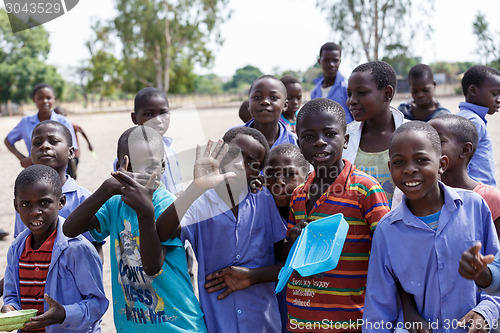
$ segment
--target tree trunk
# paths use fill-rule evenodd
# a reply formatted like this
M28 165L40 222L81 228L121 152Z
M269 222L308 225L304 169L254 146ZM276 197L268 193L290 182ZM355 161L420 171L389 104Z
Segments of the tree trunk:
M162 59L160 46L157 43L155 46L155 57L154 61L155 67L155 76L156 88L160 90L163 90L163 83L162 76L163 72Z
M170 72L171 56L171 37L169 29L169 22L168 18L169 8L168 0L164 0L165 20L165 44L166 46L164 62L164 85L163 85L165 93L168 93L169 87L169 80L170 80L169 76Z

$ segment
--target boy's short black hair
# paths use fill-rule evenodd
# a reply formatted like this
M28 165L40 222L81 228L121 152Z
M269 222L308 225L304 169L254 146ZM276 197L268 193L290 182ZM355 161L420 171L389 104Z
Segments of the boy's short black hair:
M322 52L325 51L339 51L341 55L342 51L341 47L337 44L332 42L326 42L328 43L323 44L320 49L319 56L321 59Z
M32 96L30 97L34 98L37 92L42 89L44 88L48 88L49 89L54 93L54 88L49 84L45 83L41 83L36 85L35 86L32 91Z
M408 78L409 82L412 79L417 79L426 77L430 79L430 80L434 80L433 73L431 67L425 64L417 64L411 68L408 74Z
M269 151L269 146L267 141L263 134L259 131L253 128L241 126L242 127L237 127L229 129L224 135L222 139L226 143L230 143L236 136L241 135L247 135L253 138L259 142L265 149L265 153L264 162L266 161ZM260 170L263 168L264 164L263 162L260 166Z
M32 132L32 137L34 136L33 135L40 127L45 126L49 126L49 125L57 128L58 130L64 137L67 142L68 146L69 147L73 146L72 136L70 130L64 125L63 124L56 121L50 120L45 120L36 125Z
M252 119L252 117L248 108L249 104L249 100L248 99L244 101L241 103L238 114L241 120L246 123L247 122Z
M500 76L500 71L494 68L488 66L480 65L476 65L469 68L464 74L461 82L462 86L462 90L465 97L467 97L467 92L470 86L473 85L479 87L484 83L486 79L488 74L498 76Z
M156 88L151 87L147 87L140 90L136 95L134 99L134 112L137 112L139 108L140 108L145 104L146 104L149 98L158 96L162 98L164 98L168 106L168 99L164 91L161 90Z
M15 181L14 188L14 197L16 197L19 190L27 185L33 184L37 182L44 182L50 186L53 190L55 195L59 197L62 195L62 186L60 177L56 171L51 167L39 164L35 164L28 167L23 170L17 177Z
M151 144L156 144L160 145L162 149L164 149L162 136L158 132L152 128L147 126L139 125L130 128L123 132L118 141L117 149L117 153L118 163L120 163L125 155L128 155L130 158L129 144L130 140L138 141L138 142L142 141Z
M287 91L285 86L281 80L276 77L272 75L264 75L260 77L253 81L249 89L249 97L251 93L255 84L259 81L265 79L271 79L276 81L279 82L280 87L285 98L286 98L287 94Z
M441 143L440 138L438 133L432 126L425 122L416 120L404 123L395 130L391 137L389 147L389 154L391 151L392 145L396 137L403 133L420 132L425 134L430 141L433 148L438 155L441 156Z
M478 132L476 127L473 122L466 118L453 114L448 114L444 115L441 115L432 119L433 120L440 120L445 122L446 126L455 137L459 143L464 144L468 142L472 143L473 147L472 153L469 157L468 162L472 158L476 150L478 143Z
M285 75L280 79L283 83L285 86L285 87L289 84L301 84L299 80L295 77L290 75Z
M284 143L276 146L269 151L269 154L266 162L266 166L270 166L269 162L274 156L285 155L289 157L293 160L294 164L303 170L304 174L307 174L309 170L309 164L301 152L300 148L296 145L289 143Z
M358 72L370 72L372 75L376 83L379 90L381 90L389 86L393 86L393 96L396 91L397 87L397 76L395 71L393 67L389 64L385 62L381 61L372 61L360 65L356 67L353 71L353 73Z
M342 106L338 103L332 100L325 98L317 98L309 101L305 104L301 108L297 116L296 123L296 131L297 135L299 135L301 128L302 123L305 118L311 115L316 115L323 112L331 113L337 120L344 132L346 131L346 117L345 112Z

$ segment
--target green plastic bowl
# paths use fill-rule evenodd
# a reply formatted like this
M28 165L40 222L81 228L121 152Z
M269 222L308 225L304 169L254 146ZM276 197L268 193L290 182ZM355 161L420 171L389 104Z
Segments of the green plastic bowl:
M0 314L0 331L9 331L21 329L24 325L24 324L30 320L30 318L34 317L38 311L37 309L29 309L25 310L20 310L12 311Z

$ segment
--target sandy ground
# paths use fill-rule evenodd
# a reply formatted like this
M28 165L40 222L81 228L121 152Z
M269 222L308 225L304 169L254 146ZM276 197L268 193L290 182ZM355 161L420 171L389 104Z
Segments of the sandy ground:
M80 143L82 147L77 183L93 192L109 175L116 152L117 139L124 130L133 125L130 119L129 113L119 113L110 113L69 115L69 119L82 127L89 137L95 148L96 159L88 150L84 141L80 137ZM194 105L172 111L171 125L167 135L174 137L174 147L182 156L194 158L194 153L191 149L198 144L203 144L208 139L219 139L228 128L242 123L237 115L238 107L230 108L218 108L197 110ZM16 177L22 169L17 159L8 151L4 145L0 143L0 171L4 175L0 177L0 227L12 234L0 242L0 272L4 271L6 263L6 254L12 239L14 215L13 201L13 185ZM500 124L500 116L488 116L488 126L495 150L495 155L497 179L500 179L500 132L498 128ZM109 263L109 242L105 247L104 281L107 295L111 300L111 275ZM6 135L19 121L20 117L6 117L0 119L0 134L2 142ZM439 97L440 103L454 112L458 112L458 103L464 100L462 96ZM103 332L115 332L112 317L112 302L103 319ZM187 166L183 168L183 178L188 181L192 172L188 162L184 162ZM391 105L397 106L401 102L401 98L396 98ZM18 149L25 151L24 143L18 142Z

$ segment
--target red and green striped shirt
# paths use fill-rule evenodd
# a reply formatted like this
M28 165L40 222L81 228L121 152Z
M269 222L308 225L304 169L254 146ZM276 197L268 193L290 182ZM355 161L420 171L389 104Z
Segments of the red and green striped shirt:
M308 277L303 277L294 271L287 285L288 330L292 332L338 332L361 331L361 327L355 323L362 318L369 256L371 247L372 234L378 222L389 210L389 206L384 191L374 178L357 169L349 161L344 160L345 166L342 172L328 189L316 202L309 215L306 214L306 203L309 197L309 189L315 177L315 172L311 173L305 183L297 187L292 194L290 215L288 225L288 231L300 220L313 221L333 214L342 213L349 224L349 231L336 269Z

